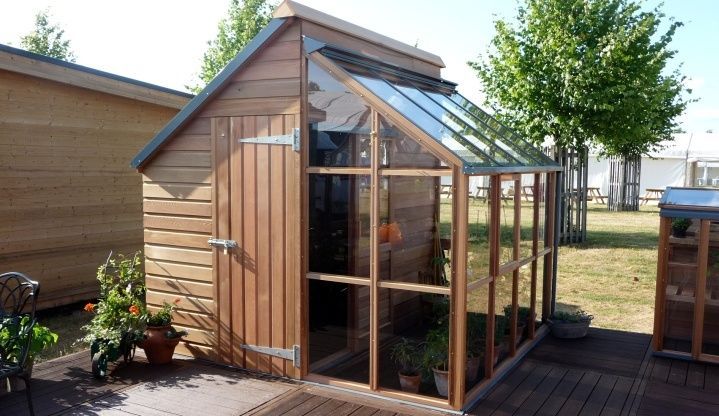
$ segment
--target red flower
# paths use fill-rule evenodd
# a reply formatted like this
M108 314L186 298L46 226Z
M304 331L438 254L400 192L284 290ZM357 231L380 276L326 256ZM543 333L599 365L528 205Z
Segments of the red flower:
M90 313L94 312L95 305L91 303L87 303L84 307L84 309L85 311Z
M131 305L129 309L129 312L134 315L139 315L140 311L138 307L135 305Z

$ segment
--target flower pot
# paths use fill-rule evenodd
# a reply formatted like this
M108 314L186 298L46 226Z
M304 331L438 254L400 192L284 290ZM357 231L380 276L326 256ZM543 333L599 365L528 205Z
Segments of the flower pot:
M17 392L26 390L26 385L25 381L21 378L16 376L12 376L7 379L7 384L3 386L0 390L4 390L7 392ZM30 361L27 367L27 374L31 378L34 365L34 361Z
M500 359L506 353L507 349L507 345L504 341L499 344L495 344L494 346L493 357L493 366L495 366L499 363Z
M144 339L139 346L144 349L147 359L150 364L166 364L171 362L174 351L181 338L167 338L165 334L172 329L172 325L156 327L148 326L144 334Z
M483 362L484 355L479 355L479 356L468 358L466 362L465 377L466 383L469 384L473 383L477 378L479 369Z
M421 375L417 374L418 375L405 375L400 372L398 372L399 379L401 388L402 391L406 392L415 393L415 394L419 392L420 385L421 381Z
M444 397L448 397L448 371L440 370L434 367L432 370L434 374L435 385L440 396Z
M687 229L683 228L674 228L673 226L672 231L672 236L678 238L685 238L686 236Z
M591 322L590 320L579 322L555 321L550 321L550 327L552 335L558 338L565 339L575 339L585 337Z
M523 323L518 322L516 331L515 346L515 347L519 346L524 339L525 337L526 324L522 322Z

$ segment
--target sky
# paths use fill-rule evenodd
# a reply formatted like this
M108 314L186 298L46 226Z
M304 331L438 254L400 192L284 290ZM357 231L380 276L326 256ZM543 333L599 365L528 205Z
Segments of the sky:
M21 36L33 30L35 13L49 8L52 22L57 23L64 29L79 64L159 85L184 91L186 85L194 85L207 42L215 37L218 23L226 12L230 0L126 0L122 1L92 0L0 0L0 43L19 46ZM435 0L297 0L301 3L361 26L441 56L447 66L442 73L443 78L459 83L459 90L478 104L482 101L481 84L466 63L484 53L494 33L493 22L496 18L511 19L515 16L516 0L450 0L442 2ZM672 69L682 63L680 70L687 78L686 85L694 90L691 97L699 100L690 105L681 119L683 129L688 132L719 131L719 0L665 0L661 11L685 24L678 32L672 45L678 52L672 64ZM659 0L646 0L645 9L659 4Z

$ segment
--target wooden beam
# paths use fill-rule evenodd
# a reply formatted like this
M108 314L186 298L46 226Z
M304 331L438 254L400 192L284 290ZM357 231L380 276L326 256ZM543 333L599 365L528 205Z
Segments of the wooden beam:
M703 336L704 328L706 283L707 277L708 254L709 244L709 237L711 220L701 219L698 247L695 296L693 332L692 339L692 355L694 359L698 359L702 353Z
M492 278L488 286L488 304L486 336L485 373L485 378L492 378L494 371L494 365L493 361L494 349L495 305L495 292L496 280L499 275L500 249L500 239L501 181L501 177L497 175L490 176L490 222L489 226L490 264L490 277Z
M536 330L534 322L536 315L537 276L539 239L539 201L543 197L540 193L541 174L535 174L532 190L533 194L533 213L532 222L533 226L532 235L532 249L533 259L531 267L530 296L530 318L531 322L528 323L528 335L530 339L534 339Z
M550 248L553 252L555 237L555 211L556 207L555 200L556 193L557 173L549 173L547 182L548 186L547 192L546 211L547 218L546 221L545 241L546 239L545 247ZM542 319L543 321L550 316L553 311L551 310L552 300L555 295L552 290L552 279L554 267L554 260L552 255L545 255L545 269L546 273L543 278Z
M379 117L376 111L372 109L371 114L372 130L370 134L371 158L371 166L370 227L371 231L370 236L370 348L370 377L369 382L371 390L376 391L379 386L379 289L377 285L380 273L379 231L380 209L380 176L379 172L380 160L380 145L378 135L380 130Z
M433 177L450 176L453 174L452 169L406 169L388 168L384 168L379 170L380 176L431 176Z
M450 346L451 350L450 385L449 403L455 409L459 410L464 405L466 364L467 356L466 342L467 320L466 308L467 304L467 257L468 223L469 177L461 172L460 166L453 169L454 196L453 200L452 235L452 279L451 284L452 328Z
M371 168L347 167L307 167L305 170L306 173L311 174L322 174L345 175L364 175L369 176L373 173Z
M659 234L659 241L657 267L657 276L655 298L654 332L652 340L654 351L659 351L663 350L663 345L666 293L668 266L669 246L668 242L671 229L671 218L665 217L660 217Z

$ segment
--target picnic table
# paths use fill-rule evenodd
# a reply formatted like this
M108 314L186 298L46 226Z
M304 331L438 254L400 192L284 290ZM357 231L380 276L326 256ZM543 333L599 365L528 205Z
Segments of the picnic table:
M644 196L640 197L641 205L646 205L650 201L659 201L663 195L665 188L646 188Z
M596 199L597 203L606 204L605 200L606 196L601 194L600 188L598 187L587 187L587 190L588 200Z

